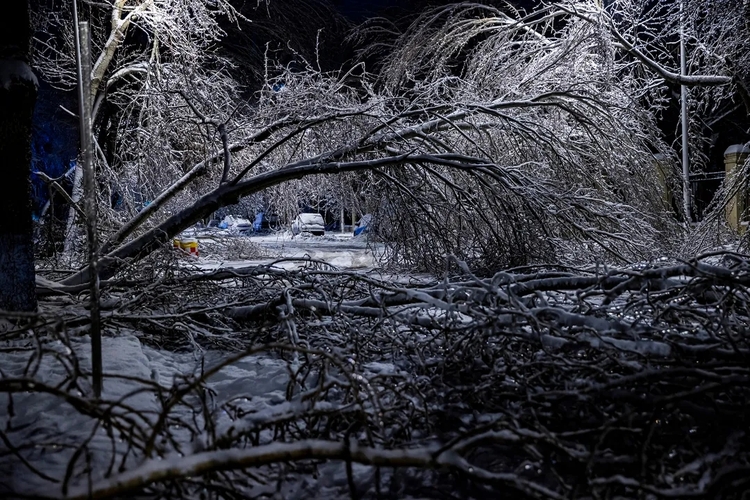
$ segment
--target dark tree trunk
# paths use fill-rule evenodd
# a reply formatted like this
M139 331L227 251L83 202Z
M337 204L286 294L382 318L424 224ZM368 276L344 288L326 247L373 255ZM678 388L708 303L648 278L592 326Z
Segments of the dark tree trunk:
M2 171L0 175L0 309L16 311L31 311L36 309L35 274L33 255L32 213L30 189L31 131L33 111L37 93L37 81L28 64L29 43L30 39L28 0L12 0L3 4L3 13L0 17L0 158L2 162Z

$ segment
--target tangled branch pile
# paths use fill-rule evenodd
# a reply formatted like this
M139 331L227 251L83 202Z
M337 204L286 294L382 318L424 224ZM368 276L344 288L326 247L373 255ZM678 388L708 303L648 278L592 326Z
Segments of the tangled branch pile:
M82 498L137 494L144 498L235 498L249 495L291 498L495 498L512 490L516 498L737 498L750 487L750 379L748 339L750 260L740 254L721 254L676 264L666 263L623 269L524 268L480 280L461 262L453 259L454 278L432 283L398 283L309 262L295 272L267 266L197 274L176 270L148 280L136 295L130 284L111 282L105 302L105 395L100 401L90 398L84 310L70 299L47 300L38 316L15 317L27 326L2 333L0 464L8 474L0 483L3 495ZM207 350L192 374L181 372L178 356L146 346ZM158 372L147 368L160 360Z

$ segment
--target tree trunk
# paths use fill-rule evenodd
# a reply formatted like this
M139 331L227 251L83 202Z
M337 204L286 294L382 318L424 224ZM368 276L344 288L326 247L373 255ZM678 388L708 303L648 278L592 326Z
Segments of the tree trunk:
M32 217L30 176L32 116L37 93L37 80L27 63L30 37L28 1L12 1L3 6L3 13L0 17L0 157L3 163L2 181L0 185L0 310L31 311L36 309L35 284L35 274L33 254Z

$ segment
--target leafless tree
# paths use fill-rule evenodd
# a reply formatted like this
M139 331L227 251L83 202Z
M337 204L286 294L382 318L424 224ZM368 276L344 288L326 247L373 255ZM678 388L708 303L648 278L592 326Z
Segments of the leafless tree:
M614 37L616 48L640 68L640 78L651 83L643 86L647 93L642 97L657 106L670 99L668 84L689 86L687 97L691 121L688 135L692 169L699 171L706 167L707 158L703 154L711 140L711 127L731 114L744 112L750 117L750 111L747 39L749 26L748 2L720 1L707 3L688 0L656 3L635 0L606 2L606 8L590 2L562 2L556 5L567 13L605 29ZM686 255L716 243L716 228L724 225L724 209L733 195L745 189L747 179L744 169L740 174L726 180L697 229L687 240ZM680 37L685 41L687 56L687 71L683 74L680 70L678 43Z
M451 163L444 158L417 175L378 174L373 186L383 186L383 221L399 211L426 213L424 204L407 193L420 191L444 202L429 215L400 222L414 225L402 233L411 235L428 228L447 237L430 258L408 253L391 235L382 235L395 242L394 253L409 263L420 262L434 270L444 252L458 254L459 233L479 238L462 257L480 265L484 255L503 255L484 267L523 262L521 248L534 250L530 258L574 257L582 237L621 261L644 257L639 248L664 248L652 244L659 233L674 241L659 193L663 189L653 173L651 153L667 151L653 125L654 108L661 100L655 77L725 89L729 76L676 75L665 62L664 40L647 38L649 52L638 47L645 35L631 36L621 28L638 15L645 26L663 19L674 23L674 7L642 13L637 2L608 4L611 16L594 2L568 2L549 7L530 16L512 16L491 7L470 4L427 12L393 43L394 50L377 76L351 71L341 75L322 74L302 59L299 68L281 67L273 76L285 86L277 93L269 81L251 112L239 104L230 79L194 44L181 57L175 47L163 63L156 60L144 77L112 91L112 103L121 95L116 166L103 166L111 175L102 183L112 195L124 197L127 211L111 211L113 235L107 249L112 251L139 227L152 227L151 234L107 257L114 262L132 258L209 214L214 208L280 183L319 172L363 171L379 165L425 165L435 153L464 155ZM319 179L300 190L301 183L287 185L278 196L292 212L297 199L321 198ZM716 46L727 45L731 28L710 28L698 18L693 20L696 40L711 39ZM513 169L512 180L476 181L487 173L468 164ZM695 64L717 73L727 69L705 50L696 55ZM480 190L493 193L476 203L462 185ZM223 167L219 179L210 180L208 165L218 161ZM444 209L460 199L472 215ZM162 207L174 216L166 221L150 217ZM210 191L231 173L237 176L219 190ZM164 33L179 27L179 19L160 28ZM263 174L261 179L247 178L249 170ZM507 196L495 196L498 190L514 191ZM160 44L151 45L151 55L157 54ZM132 63L124 73L143 67ZM200 53L200 65L189 62ZM526 230L531 221L538 233ZM203 89L212 88L211 100ZM152 155L154 149L168 154Z
M227 62L215 56L211 47L224 33L217 18L223 16L236 23L236 11L224 0L212 2L196 1L179 2L128 0L118 0L110 4L89 3L84 14L92 19L94 61L90 77L92 93L94 133L99 140L98 148L101 165L102 205L108 209L113 198L119 200L118 208L124 207L120 214L110 213L109 223L122 223L124 218L132 216L150 199L150 192L160 189L159 179L172 175L180 160L190 162L195 157L183 158L179 156L206 154L205 128L214 124L191 114L185 101L178 105L161 101L189 81L188 90L196 91L190 97L199 106L205 102L200 93L212 87L215 105L226 105L219 96L231 90L231 85L222 86ZM70 3L41 2L34 21L37 29L35 63L45 79L61 87L75 86L74 23ZM144 161L143 148L157 148L165 153L160 159L149 163L168 167L164 175L149 175L147 167L142 174L132 163ZM74 229L75 211L71 211L66 238L66 248L71 249L76 237ZM81 172L77 167L73 187L72 202L80 200ZM167 122L174 125L168 130L162 129ZM169 137L182 137L182 143L173 140ZM227 119L212 115L213 121ZM225 112L231 114L231 106L225 106ZM125 181L118 186L117 179ZM145 155L146 160L155 155Z

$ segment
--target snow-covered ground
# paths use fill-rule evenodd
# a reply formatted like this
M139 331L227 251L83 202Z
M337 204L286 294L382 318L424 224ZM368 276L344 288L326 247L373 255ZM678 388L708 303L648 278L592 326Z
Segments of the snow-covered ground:
M237 244L244 242L260 247L265 255L254 258L223 258L215 253L206 255L202 254L194 263L200 268L210 270L221 268L234 268L260 264L274 264L277 268L292 269L302 267L306 258L326 263L339 269L356 270L371 269L378 266L377 254L381 249L380 245L368 242L367 237L363 235L355 237L350 233L327 232L324 236L314 236L307 234L294 236L290 231L247 235L233 235L227 231L213 231L211 232L196 233L200 248L211 248L218 245ZM192 232L186 234L192 237Z
M103 343L103 359L105 379L100 407L110 407L115 428L103 428L81 405L92 392L88 379L78 379L68 402L61 395L71 382L71 360L76 360L84 371L90 372L91 360L90 342L88 336L41 344L43 354L36 359L23 349L15 352L6 351L2 355L2 377L4 381L33 379L36 383L60 390L60 394L31 390L16 392L11 399L8 393L0 392L0 418L6 440L0 449L21 446L22 461L14 454L0 453L0 498L10 498L9 492L57 497L61 493L60 485L44 478L60 480L70 474L70 494L85 493L89 466L93 469L92 478L96 483L113 464L124 464L128 469L141 464L141 459L128 452L130 436L125 435L126 428L135 431L152 428L164 407L166 394L160 394L155 388L157 383L166 391L223 362L231 354L219 352L177 353L154 349L141 343L135 335L126 333L117 337L105 337ZM205 388L211 395L210 407L220 409L230 402L244 412L248 422L288 411L286 392L289 376L287 362L263 354L242 357L223 367L208 378ZM206 436L184 433L182 442L162 443L158 461L185 456L201 451ZM191 422L191 406L182 403L171 411L171 435L180 436L178 421ZM222 411L215 419L218 436L237 423ZM85 456L76 456L84 445L86 449Z
M97 402L90 398L92 391L89 377L70 377L76 363L87 374L92 368L89 336L41 342L37 357L22 348L16 351L8 349L1 353L3 382L34 380L25 391L0 392L0 436L0 498L87 498L91 489L114 484L119 480L106 479L126 470L145 474L173 463L179 469L185 458L201 456L207 441L216 442L240 429L261 427L271 421L281 421L315 409L325 410L326 403L305 401L297 395L289 396L290 373L296 369L294 358L286 361L267 353L242 355L220 351L176 352L152 348L142 343L133 331L103 338L103 365L105 377L101 400ZM261 469L245 485L233 485L249 496L282 499L334 499L348 487L345 465L340 461L319 465L315 479L290 474L279 491L275 480L265 481ZM167 431L159 433L151 459L145 459L141 448L161 417L168 414ZM172 395L221 364L197 389L184 396L166 413ZM365 488L373 479L375 468L354 464L352 475L355 482ZM396 370L392 364L373 363L365 367L366 373L381 377ZM261 445L277 442L271 429L259 433ZM204 414L212 415L212 426L206 426ZM7 452L17 447L18 453Z

